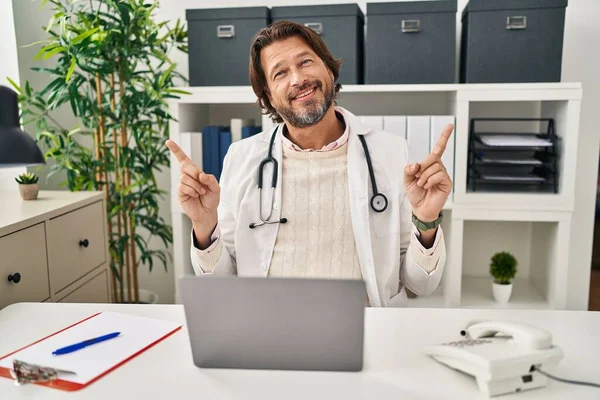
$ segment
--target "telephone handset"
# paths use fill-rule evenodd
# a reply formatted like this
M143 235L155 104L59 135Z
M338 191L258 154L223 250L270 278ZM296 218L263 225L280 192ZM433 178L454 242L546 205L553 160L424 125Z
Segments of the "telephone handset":
M439 362L452 368L459 370L475 377L480 390L491 396L515 392L542 387L547 384L547 378L535 370L539 368L548 371L554 369L563 356L563 351L552 343L552 334L542 329L525 323L510 321L489 321L485 320L469 324L461 333L464 337L458 340L448 342L424 348L424 352Z
M512 337L516 345L535 350L548 348L552 346L552 337L550 333L537 327L527 324L508 321L485 321L470 325L466 330L466 335L472 338L476 338L493 337L500 334L508 335Z

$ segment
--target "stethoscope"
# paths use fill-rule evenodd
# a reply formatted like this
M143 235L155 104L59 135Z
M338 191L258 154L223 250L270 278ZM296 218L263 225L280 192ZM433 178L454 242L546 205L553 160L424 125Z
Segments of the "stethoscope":
M259 216L262 222L258 223L251 223L249 226L250 229L267 224L282 223L286 223L288 218L281 218L275 221L269 221L272 215L274 203L275 193L278 177L278 162L272 155L272 150L276 136L280 126L279 124L276 128L271 138L267 157L262 160L259 166L258 173L259 207ZM358 135L364 150L372 186L373 194L370 200L371 209L375 212L381 213L387 209L388 203L386 196L378 191L369 151L365 139L363 135ZM268 215L264 219L262 207L263 170L267 164L272 164L273 170L271 185L272 192L270 209Z

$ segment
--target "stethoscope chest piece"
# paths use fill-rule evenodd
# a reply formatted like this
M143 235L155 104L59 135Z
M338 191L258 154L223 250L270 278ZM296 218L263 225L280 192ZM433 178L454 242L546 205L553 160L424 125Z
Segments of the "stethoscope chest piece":
M385 195L384 195L380 193L377 193L371 197L371 207L374 211L379 213L385 211L388 205L388 201Z

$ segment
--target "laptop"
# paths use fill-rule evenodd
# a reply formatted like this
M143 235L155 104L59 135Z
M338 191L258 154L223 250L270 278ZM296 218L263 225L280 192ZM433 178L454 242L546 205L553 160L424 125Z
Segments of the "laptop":
M201 368L224 368L247 369L325 371L361 371L363 367L364 311L367 299L365 284L363 280L344 280L299 278L221 277L207 275L183 277L180 282L181 297L184 307L194 364Z

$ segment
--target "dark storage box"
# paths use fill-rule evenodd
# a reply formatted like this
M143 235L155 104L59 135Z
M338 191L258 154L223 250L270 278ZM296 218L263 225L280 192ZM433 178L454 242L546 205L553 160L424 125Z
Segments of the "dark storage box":
M291 6L279 7L272 7L271 12L272 22L284 20L300 23L310 27L319 33L334 57L341 58L343 62L338 82L344 84L363 84L363 73L364 25L364 15L357 4L339 4L334 5Z
M365 56L366 72L365 83L370 84L413 84L436 83L454 83L456 79L456 0L441 0L437 1L417 1L386 3L367 3L367 34Z
M188 23L189 65L189 77L191 86L225 86L250 85L249 74L249 59L251 42L257 32L269 24L269 9L265 7L202 9L186 10L186 16Z
M561 70L563 46L563 38L567 0L470 0L462 14L461 53L460 81L466 83L490 83L557 82L561 80Z

